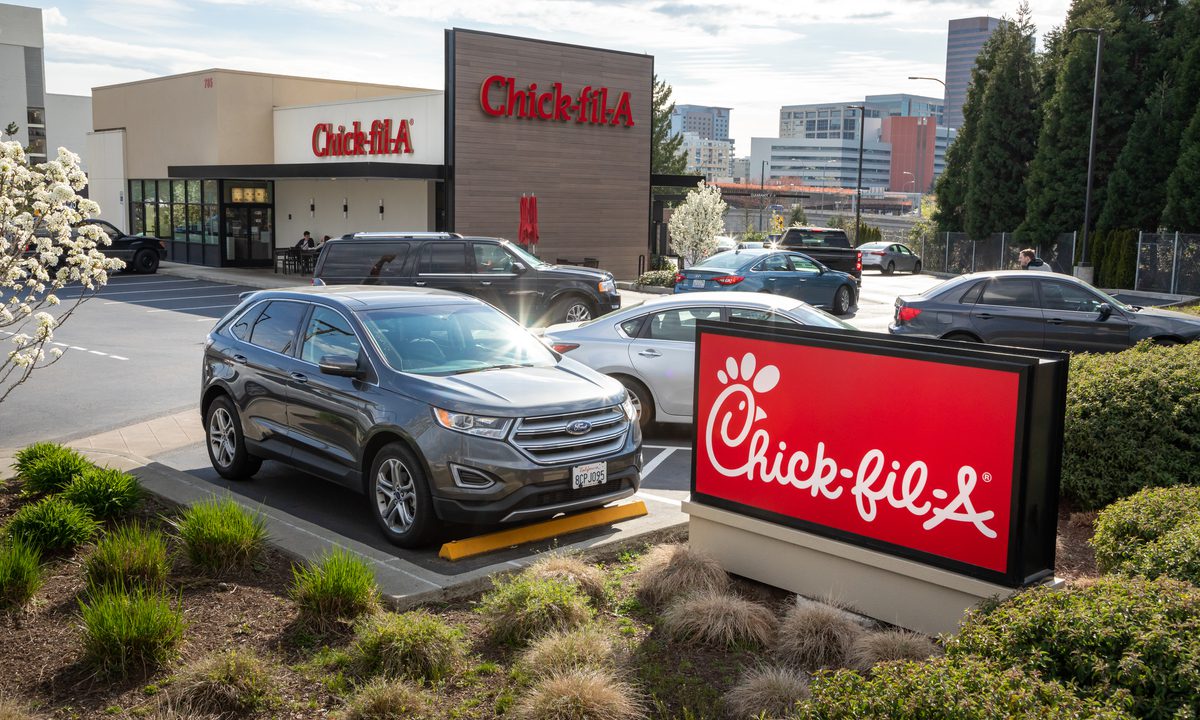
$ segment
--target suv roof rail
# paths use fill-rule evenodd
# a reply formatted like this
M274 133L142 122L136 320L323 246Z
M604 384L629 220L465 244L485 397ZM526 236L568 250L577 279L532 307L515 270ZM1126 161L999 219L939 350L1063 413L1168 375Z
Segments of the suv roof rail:
M425 239L437 239L460 238L464 237L460 233L440 232L359 232L352 234L352 237L368 239L377 238L402 238Z

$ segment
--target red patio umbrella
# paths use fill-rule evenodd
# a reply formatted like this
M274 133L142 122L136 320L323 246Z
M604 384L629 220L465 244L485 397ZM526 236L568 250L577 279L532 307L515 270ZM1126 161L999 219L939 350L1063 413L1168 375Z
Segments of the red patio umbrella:
M539 239L537 198L533 194L528 198L527 205L527 245L531 253L536 253L536 246Z

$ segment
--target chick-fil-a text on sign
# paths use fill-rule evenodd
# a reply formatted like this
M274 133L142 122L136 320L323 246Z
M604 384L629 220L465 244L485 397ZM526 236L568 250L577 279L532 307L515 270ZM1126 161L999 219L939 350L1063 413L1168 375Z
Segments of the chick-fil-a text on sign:
M695 484L696 492L825 527L1000 572L1007 569L1019 382L1017 373L966 366L706 333L700 345Z

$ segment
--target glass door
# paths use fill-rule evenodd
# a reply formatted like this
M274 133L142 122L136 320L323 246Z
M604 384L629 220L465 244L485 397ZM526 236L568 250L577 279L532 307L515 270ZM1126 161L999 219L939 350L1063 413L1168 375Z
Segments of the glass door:
M272 253L274 246L273 221L272 207L266 206L225 205L224 212L225 235L223 246L223 264L229 266L269 266L272 260Z

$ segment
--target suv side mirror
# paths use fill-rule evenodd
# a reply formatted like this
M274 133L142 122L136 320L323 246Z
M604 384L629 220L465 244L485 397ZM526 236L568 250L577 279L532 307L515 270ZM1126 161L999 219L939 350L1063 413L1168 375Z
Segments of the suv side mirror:
M524 263L517 261L513 261L511 265L512 271L518 274L521 274L527 271L527 267Z
M346 355L328 355L320 357L319 366L321 373L329 375L356 378L361 375L357 358Z
M1099 320L1104 321L1112 315L1112 308L1110 304L1106 303L1101 303L1098 308L1098 312Z

